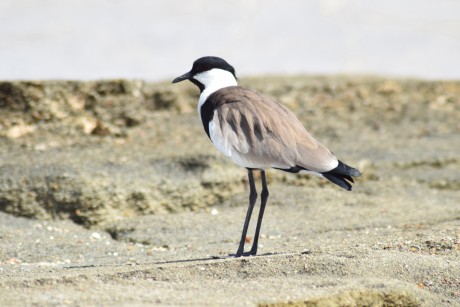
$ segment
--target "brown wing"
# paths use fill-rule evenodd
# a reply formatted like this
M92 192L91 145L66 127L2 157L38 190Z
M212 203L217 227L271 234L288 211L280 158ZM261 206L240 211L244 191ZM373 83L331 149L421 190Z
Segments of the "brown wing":
M266 162L268 166L287 169L293 167L300 166L308 170L319 172L325 172L337 167L337 159L329 150L310 135L292 112L274 100L258 92L238 87L228 87L215 92L212 100L220 102L215 107L215 112L213 118L214 132L222 142L215 146L224 148L227 152L236 151L253 161Z

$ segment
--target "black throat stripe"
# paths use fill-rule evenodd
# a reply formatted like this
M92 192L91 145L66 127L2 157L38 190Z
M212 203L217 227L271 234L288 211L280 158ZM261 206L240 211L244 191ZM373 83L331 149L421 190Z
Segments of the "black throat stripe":
M215 108L215 106L207 101L209 101L209 96L208 98L202 106L200 111L203 127L208 137L211 139L210 137L209 128L209 123L212 119Z
M203 126L206 133L210 139L209 124L209 123L213 118L215 110L220 106L226 103L232 102L228 98L230 97L223 97L221 90L217 90L208 97L201 107L200 112L201 117Z

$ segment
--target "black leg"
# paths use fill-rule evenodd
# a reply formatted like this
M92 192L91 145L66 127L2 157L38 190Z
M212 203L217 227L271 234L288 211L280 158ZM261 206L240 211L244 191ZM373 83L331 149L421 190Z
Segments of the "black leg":
M248 169L248 175L250 190L249 200L249 204L245 220L241 238L238 249L235 256L238 257L242 256L244 252L244 248L246 237L247 232L253 209L257 198L257 193L254 181L252 169Z
M256 255L257 252L258 242L261 226L264 212L266 205L268 199L269 193L266 181L265 172L264 170L261 170L262 191L261 194L261 205L259 213L258 218L255 235L252 247L249 253L249 255Z

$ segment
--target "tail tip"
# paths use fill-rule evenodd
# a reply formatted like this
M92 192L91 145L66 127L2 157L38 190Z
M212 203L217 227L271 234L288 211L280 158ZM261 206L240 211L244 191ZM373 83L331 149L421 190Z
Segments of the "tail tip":
M351 176L356 177L360 177L361 175L361 173L358 169L354 169L354 167L350 173Z

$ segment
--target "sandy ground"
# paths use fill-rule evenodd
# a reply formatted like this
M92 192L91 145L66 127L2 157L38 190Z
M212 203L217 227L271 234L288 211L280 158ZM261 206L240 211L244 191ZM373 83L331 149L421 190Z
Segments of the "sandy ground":
M246 172L221 156L205 136L196 113L196 90L189 85L152 84L139 81L0 83L0 154L0 302L4 305L169 305L352 306L409 306L460 305L460 123L460 83L339 77L274 77L242 80L243 84L272 95L292 109L310 131L344 161L364 172L350 193L320 179L272 171L268 172L270 196L262 230L258 257L236 259L227 256L236 251L247 205ZM246 241L252 241L253 224Z

